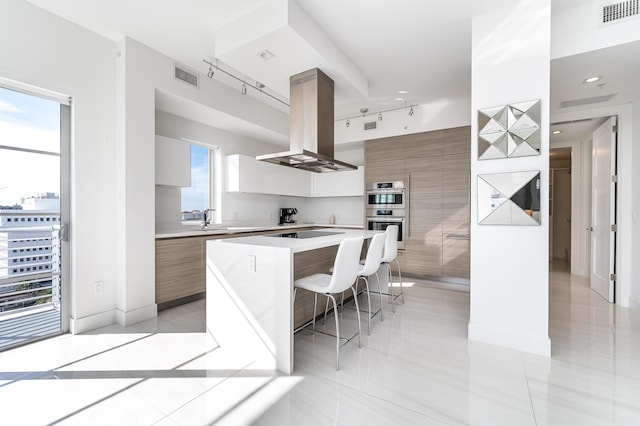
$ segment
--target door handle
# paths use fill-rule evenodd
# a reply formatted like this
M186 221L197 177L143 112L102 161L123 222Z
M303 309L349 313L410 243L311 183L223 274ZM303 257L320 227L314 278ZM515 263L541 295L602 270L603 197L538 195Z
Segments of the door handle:
M589 231L593 231L593 227L587 227L586 230Z
M69 240L69 227L68 223L63 225L62 224L58 231L58 238L62 241L68 242Z

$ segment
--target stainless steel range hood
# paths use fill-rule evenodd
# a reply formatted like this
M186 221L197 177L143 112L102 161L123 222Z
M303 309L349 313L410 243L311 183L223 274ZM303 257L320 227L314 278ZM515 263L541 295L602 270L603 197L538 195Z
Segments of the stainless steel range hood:
M356 166L334 159L334 81L318 69L315 68L290 77L290 150L283 152L272 154L257 156L257 160L319 173L347 170L356 170Z

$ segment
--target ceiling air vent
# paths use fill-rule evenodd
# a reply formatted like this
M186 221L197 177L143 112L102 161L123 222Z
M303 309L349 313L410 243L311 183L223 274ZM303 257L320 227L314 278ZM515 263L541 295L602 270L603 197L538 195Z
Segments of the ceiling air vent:
M640 15L639 5L640 7L640 0L629 0L603 6L602 13L602 24L608 24Z
M375 121L371 121L373 122L365 122L364 125L364 129L365 131L370 130L375 130L377 127L377 122Z
M197 88L199 87L199 78L198 74L180 67L174 64L174 78L190 85Z
M594 97L589 98L585 98L567 101L562 101L560 104L560 108L566 108L597 103L609 101L613 97L616 95L615 93L611 94Z

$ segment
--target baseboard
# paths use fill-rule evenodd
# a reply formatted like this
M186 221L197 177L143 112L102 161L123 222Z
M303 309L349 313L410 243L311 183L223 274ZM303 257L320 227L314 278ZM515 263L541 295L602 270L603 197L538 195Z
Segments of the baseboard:
M111 310L100 313L80 318L70 318L69 326L70 328L70 333L75 334L79 334L98 328L110 325L116 322L116 310Z
M640 301L638 298L630 297L628 299L628 308L633 309L640 309Z
M189 303L206 298L206 292L202 292L196 294L184 297L170 301L157 304L157 308L158 312L178 306L184 304Z
M549 337L536 336L518 333L514 333L509 331L480 326L469 323L468 330L468 334L469 340L482 342L536 354L544 356L551 356L551 341Z
M145 320L157 317L157 304L154 303L150 305L125 312L119 309L116 312L116 322L120 325L125 326L125 327Z

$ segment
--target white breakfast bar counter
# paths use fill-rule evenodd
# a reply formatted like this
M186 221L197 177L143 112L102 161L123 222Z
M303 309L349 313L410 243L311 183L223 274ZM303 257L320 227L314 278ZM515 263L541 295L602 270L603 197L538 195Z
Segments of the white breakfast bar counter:
M314 231L333 232L338 234L302 239L277 237L265 235L206 241L206 328L221 348L253 354L256 358L252 368L275 369L287 374L293 373L293 306L294 254L338 245L346 238L361 236L370 239L376 232L370 231L328 228Z

